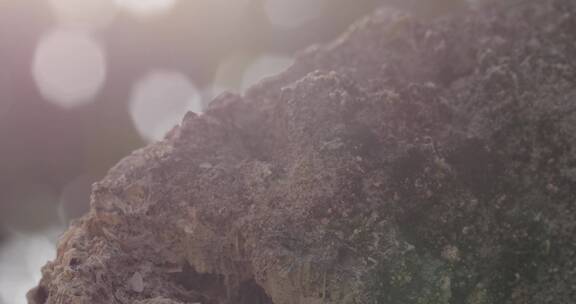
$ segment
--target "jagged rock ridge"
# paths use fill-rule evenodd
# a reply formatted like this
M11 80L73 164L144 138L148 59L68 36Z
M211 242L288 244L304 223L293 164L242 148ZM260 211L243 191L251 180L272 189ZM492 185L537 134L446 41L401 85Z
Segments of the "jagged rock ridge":
M500 303L576 303L576 213L574 191L576 179L575 129L576 45L576 4L569 0L526 0L492 4L436 20L424 20L384 10L360 22L333 44L304 51L290 69L251 88L244 96L226 94L214 100L212 107L201 117L191 113L163 141L135 152L112 169L104 180L94 185L91 212L68 230L59 243L57 259L44 267L41 283L27 295L31 304L130 303L148 304L295 303L456 303L477 304Z

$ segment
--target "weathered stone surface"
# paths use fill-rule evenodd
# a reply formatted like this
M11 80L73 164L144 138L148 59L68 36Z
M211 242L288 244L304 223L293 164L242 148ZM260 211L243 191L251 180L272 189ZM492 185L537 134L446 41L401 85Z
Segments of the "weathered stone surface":
M337 42L305 51L288 71L260 83L241 97L229 94L219 97L208 112L199 116L190 113L163 141L135 152L112 169L104 180L94 185L91 212L72 226L60 241L57 259L44 267L40 286L29 293L29 304L134 303L273 303L277 304L310 303L454 303L477 304L500 303L576 303L576 153L576 3L570 0L507 1L441 19L421 21L411 17L383 11L357 24Z

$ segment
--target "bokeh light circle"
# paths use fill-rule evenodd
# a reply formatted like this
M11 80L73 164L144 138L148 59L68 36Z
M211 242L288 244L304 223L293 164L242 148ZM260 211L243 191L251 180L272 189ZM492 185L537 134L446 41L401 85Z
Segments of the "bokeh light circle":
M26 293L38 283L41 277L41 267L45 265L49 260L53 260L56 255L56 247L48 234L61 233L61 228L54 228L42 234L38 234L30 235L21 233L17 233L0 247L0 269L1 273L0 278L0 302L15 304L26 304Z
M115 0L116 4L121 8L126 10L129 12L139 16L148 16L160 14L167 12L173 8L177 2L177 0Z
M143 138L149 141L154 141L161 140L167 132L180 122L187 111L200 112L202 111L201 97L198 91L186 75L173 71L157 71L147 74L137 82L134 87L132 93L129 110L133 121L138 131Z
M89 33L78 30L70 30L60 29L49 33L40 40L36 49L32 65L32 73L37 86L42 95L49 101L64 108L69 108L89 103L103 85L106 75L106 63L105 52L99 44Z

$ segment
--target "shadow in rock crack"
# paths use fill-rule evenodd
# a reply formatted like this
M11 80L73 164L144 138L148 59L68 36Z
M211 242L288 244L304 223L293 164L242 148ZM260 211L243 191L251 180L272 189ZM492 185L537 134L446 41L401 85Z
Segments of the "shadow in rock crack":
M274 304L270 297L265 293L264 289L260 286L252 279L241 284L235 298L228 302L231 304L233 303L244 304Z
M226 284L224 275L214 274L199 273L190 265L187 262L183 267L182 271L175 276L175 282L179 285L193 294L198 295L200 301L204 304L274 304L270 297L266 293L263 288L252 279L239 284L237 289L230 292Z

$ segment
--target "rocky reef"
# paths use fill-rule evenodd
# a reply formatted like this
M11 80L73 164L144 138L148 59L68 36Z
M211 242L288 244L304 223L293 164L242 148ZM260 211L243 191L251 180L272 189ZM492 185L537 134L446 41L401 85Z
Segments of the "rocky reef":
M106 178L93 186L90 213L74 223L59 241L57 260L46 264L40 284L27 295L30 304L105 304L116 303L159 304L297 304L342 303L423 304L576 303L576 2L569 0L513 0L488 3L431 20L384 9L357 23L337 41L303 51L285 73L265 79L242 95L224 94L213 101L209 110L201 115L190 113L164 140L137 151L112 168Z

